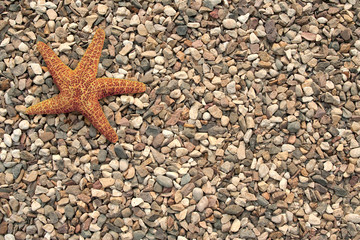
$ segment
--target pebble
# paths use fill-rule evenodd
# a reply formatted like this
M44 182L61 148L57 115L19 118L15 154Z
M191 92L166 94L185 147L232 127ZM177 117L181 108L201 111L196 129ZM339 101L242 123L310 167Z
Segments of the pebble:
M321 221L322 220L318 217L312 214L309 215L309 220L308 220L311 225L320 225Z
M168 188L171 188L173 185L172 181L169 177L163 176L158 176L157 175L156 180L161 186Z
M143 122L143 118L140 116L136 117L131 121L132 126L137 129L139 129L141 126Z
M193 198L195 201L199 201L203 196L203 192L201 188L194 188L192 194L193 194Z
M7 234L4 236L4 240L15 240L16 239L14 235L12 234Z
M103 4L98 4L97 7L98 13L101 15L105 15L108 9L108 6L107 6Z
M241 214L244 210L243 208L238 205L231 205L227 206L224 210L224 211L226 214L235 215Z
M209 201L207 197L205 196L203 196L199 201L196 206L198 211L201 212L203 212L207 207L209 203Z
M125 171L127 170L129 166L129 162L125 159L121 159L119 163L119 167L120 171ZM117 163L116 164L117 166Z
M236 83L233 81L231 82L227 85L227 92L230 94L235 94L236 92Z
M19 45L19 47L18 47L20 51L25 52L26 52L30 49L29 48L25 43L21 42Z
M351 157L356 158L360 157L360 148L355 148L350 150L350 155Z
M170 6L168 5L167 4L164 8L164 13L168 16L170 17L175 16L176 12L176 10Z
M19 128L22 130L26 130L29 129L30 125L30 123L26 120L22 120L19 124Z
M188 78L188 76L186 72L184 71L180 71L178 72L177 72L174 74L175 78L184 80Z
M269 169L265 164L261 164L259 167L259 177L263 178L268 175L269 171Z
M36 63L32 63L34 64L30 64L30 66L35 74L39 75L43 73L40 65Z
M224 19L222 23L225 28L228 29L232 29L236 28L237 24L235 20L233 19Z
M295 133L299 131L300 129L300 123L297 121L289 123L287 129L288 129L290 133Z
M4 142L7 147L11 147L12 145L12 139L10 135L8 134L4 134L3 136L3 140Z
M257 36L253 33L251 33L250 36L250 43L253 44L259 43L260 41Z
M348 213L345 217L345 220L349 222L355 223L356 224L360 223L360 216L359 214L355 214L351 213L349 215Z

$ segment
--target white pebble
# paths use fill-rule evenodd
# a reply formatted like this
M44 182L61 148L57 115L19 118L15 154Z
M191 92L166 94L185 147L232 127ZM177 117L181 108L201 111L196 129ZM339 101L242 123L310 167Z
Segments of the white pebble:
M250 36L250 43L253 44L261 42L260 41L257 36L253 33L251 33Z
M136 117L131 121L133 127L137 129L139 129L141 126L143 122L143 118L140 116Z
M166 7L165 5L164 12L165 14L170 17L175 16L176 12L176 10L173 10L175 9L170 6L168 4Z
M20 138L22 131L19 129L15 129L11 135L11 137L14 142L18 142L20 139Z
M28 121L26 120L22 120L19 124L19 128L22 130L26 130L29 129L30 125Z
M235 20L233 19L224 19L222 23L223 23L223 26L227 29L232 29L236 28L237 24Z
M25 43L21 42L18 47L20 51L25 52L26 52L30 49L29 48Z
M12 145L12 140L10 135L8 134L4 134L3 139L4 142L7 147L11 147Z

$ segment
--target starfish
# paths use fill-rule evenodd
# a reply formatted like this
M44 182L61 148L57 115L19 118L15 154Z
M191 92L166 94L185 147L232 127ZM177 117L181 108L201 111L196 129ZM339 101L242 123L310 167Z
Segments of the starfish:
M98 101L100 99L111 95L140 93L146 91L146 85L140 82L122 79L110 78L96 78L99 61L105 38L105 31L99 28L95 33L94 37L77 67L73 70L66 66L52 50L44 42L37 42L37 48L43 57L55 84L61 92L56 96L36 104L26 109L26 114L54 114L67 113L77 111L89 119L93 126L110 141L114 143L118 141L118 136L107 119Z

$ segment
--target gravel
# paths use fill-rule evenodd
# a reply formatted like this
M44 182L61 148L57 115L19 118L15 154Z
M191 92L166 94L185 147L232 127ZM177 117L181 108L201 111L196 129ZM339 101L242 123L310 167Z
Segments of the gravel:
M231 239L357 239L360 226L359 192L360 154L360 100L359 96L360 46L360 2L353 0L315 1L260 1L219 0L171 1L136 1L33 1L0 3L0 200L0 240L23 239ZM131 96L110 96L100 101L103 110L119 137L119 143L111 144L81 115L76 113L29 116L25 114L26 107L54 96L59 93L42 57L36 49L36 41L43 41L51 47L65 64L74 69L87 48L95 30L100 26L107 34L98 69L98 77L135 79L147 84L147 92Z

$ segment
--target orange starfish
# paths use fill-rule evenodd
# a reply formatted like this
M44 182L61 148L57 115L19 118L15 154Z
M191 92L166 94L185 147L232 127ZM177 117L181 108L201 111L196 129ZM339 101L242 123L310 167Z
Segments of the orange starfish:
M93 39L77 67L73 70L66 66L59 58L44 42L37 42L37 48L43 57L56 85L61 92L56 96L36 104L26 109L26 114L52 114L67 113L75 111L79 112L89 119L96 129L102 134L111 142L115 143L118 139L117 134L111 126L102 110L98 100L107 96L114 95L145 92L146 88L145 84L140 82L113 78L96 78L99 60L103 46L105 35L104 30L98 29L95 34Z

